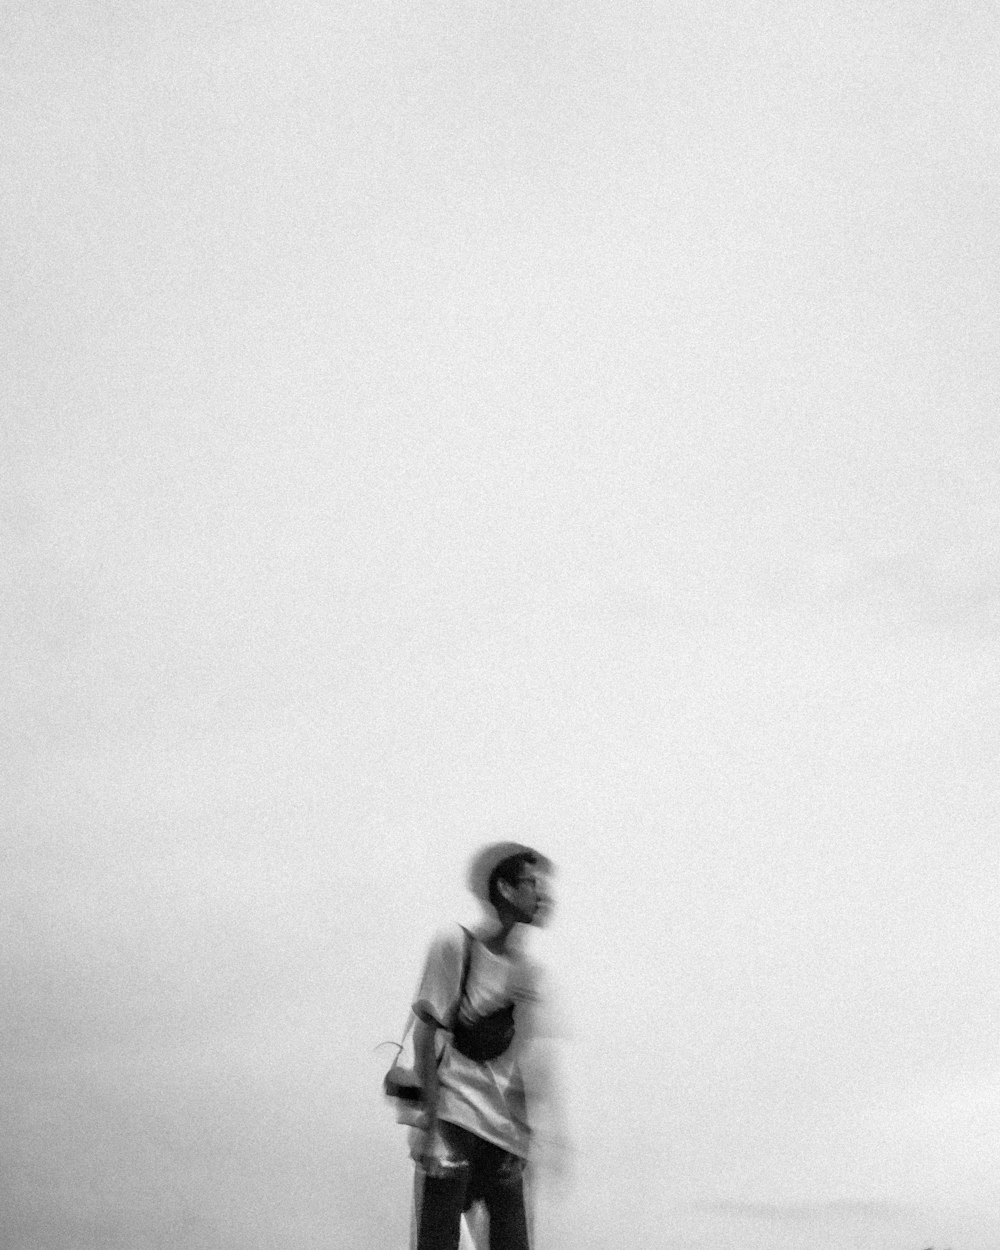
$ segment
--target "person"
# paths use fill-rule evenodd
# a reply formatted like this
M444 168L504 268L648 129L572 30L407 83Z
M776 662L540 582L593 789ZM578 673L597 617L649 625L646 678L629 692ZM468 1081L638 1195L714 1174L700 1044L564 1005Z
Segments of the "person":
M541 853L518 843L502 842L485 847L473 858L467 883L493 917L473 932L457 926L439 931L431 942L412 1009L415 1068L423 1093L423 1115L410 1146L417 1165L414 1196L415 1250L459 1250L463 1212L478 1246L488 1244L490 1250L529 1250L529 1229L524 1190L524 1175L532 1134L528 1112L547 1095L532 1056L533 1041L543 1034L541 971L523 952L522 929L544 924L552 907L547 883L553 866Z

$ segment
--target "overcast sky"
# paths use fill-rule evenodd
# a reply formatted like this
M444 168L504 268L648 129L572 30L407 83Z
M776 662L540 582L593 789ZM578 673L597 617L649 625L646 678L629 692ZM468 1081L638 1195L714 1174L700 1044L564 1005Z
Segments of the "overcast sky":
M409 1179L403 1136L377 1095L388 1053L371 1047L400 1031L427 938L442 923L475 915L461 880L471 851L491 837L534 842L559 864L554 924L532 944L554 973L567 1034L561 1048L576 1155L572 1190L542 1196L540 1249L997 1250L1000 1161L998 794L1000 590L997 321L1000 21L992 4L929 0L470 3L26 0L0 15L3 262L3 785L3 1244L14 1250L404 1250Z

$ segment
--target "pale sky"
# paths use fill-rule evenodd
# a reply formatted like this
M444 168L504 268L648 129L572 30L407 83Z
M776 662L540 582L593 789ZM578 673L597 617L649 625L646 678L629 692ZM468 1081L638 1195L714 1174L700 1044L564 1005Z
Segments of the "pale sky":
M405 1140L377 1093L388 1054L372 1047L400 1031L427 939L437 926L475 915L462 881L470 853L492 837L535 843L558 863L556 916L532 944L558 984L575 1167L569 1191L541 1194L538 1250L924 1250L997 1250L1000 1159L997 824L1000 732L1000 467L997 419L1000 23L994 5L933 2L411 4L252 0L26 3L0 15L5 318L2 327L4 825L2 1243L11 1250L405 1250L409 1177Z

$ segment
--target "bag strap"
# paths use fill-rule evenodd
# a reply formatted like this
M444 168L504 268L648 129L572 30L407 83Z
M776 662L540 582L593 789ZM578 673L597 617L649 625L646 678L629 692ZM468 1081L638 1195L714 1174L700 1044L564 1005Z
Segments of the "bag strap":
M402 1052L407 1037L413 1026L415 1018L416 1018L412 1010L409 1013L406 1025L399 1044L399 1051Z
M465 995L466 987L471 965L471 953L474 936L465 926L460 926L464 935L464 952L458 997L452 1012L453 1023L457 1018L460 1007Z
M452 1023L456 1022L465 995L466 987L471 965L471 956L473 936L464 926L460 926L464 937L464 946L462 966L458 995L452 1013Z

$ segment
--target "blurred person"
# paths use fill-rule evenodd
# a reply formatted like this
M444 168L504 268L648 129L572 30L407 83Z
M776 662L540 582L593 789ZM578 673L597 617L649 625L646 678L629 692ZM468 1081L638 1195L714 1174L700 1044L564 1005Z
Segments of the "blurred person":
M525 1168L537 1134L532 1123L543 1117L558 1127L560 1116L554 1071L546 1041L548 1033L541 968L523 952L524 928L544 924L552 910L548 882L553 866L542 854L521 844L507 842L488 845L473 858L467 882L488 913L484 922L471 931L457 925L438 931L431 943L412 1010L415 1068L423 1093L422 1114L410 1143L416 1165L413 1227L415 1250L459 1250L464 1212L467 1233L479 1250L530 1250L530 1221L525 1199ZM549 1142L563 1138L559 1127L546 1135Z

